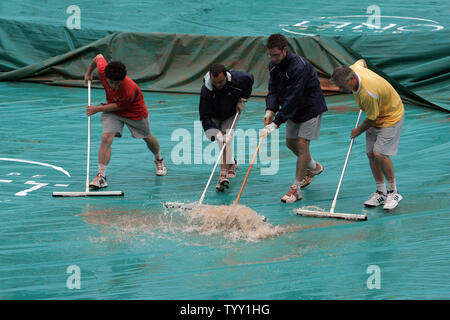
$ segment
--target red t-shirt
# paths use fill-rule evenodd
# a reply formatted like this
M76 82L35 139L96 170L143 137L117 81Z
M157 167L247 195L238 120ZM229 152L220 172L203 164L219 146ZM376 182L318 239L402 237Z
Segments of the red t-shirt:
M116 103L120 109L119 111L115 111L114 113L122 117L134 120L140 120L148 117L148 111L146 107L143 94L137 84L127 76L124 79L121 83L119 89L115 91L112 90L107 81L105 73L105 69L108 64L104 58L99 58L97 61L97 69L100 79L105 90L107 102L108 104L112 103Z

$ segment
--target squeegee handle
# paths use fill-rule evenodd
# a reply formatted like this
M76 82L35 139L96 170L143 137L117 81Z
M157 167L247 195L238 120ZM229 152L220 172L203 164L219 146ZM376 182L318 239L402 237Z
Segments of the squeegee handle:
M254 162L258 153L260 147L263 140L261 137L257 147L250 165L248 169L242 185L239 193L234 203L235 204L237 204L240 198L243 191L244 187L246 183L251 170Z
M353 144L354 138L352 138L350 144L346 158L342 172L340 178L338 185L332 204L330 211L332 213L333 213L335 208L337 199L341 185L345 172ZM362 114L362 110L360 110L359 113L355 127L356 128L358 127L360 119Z
M226 143L224 143L222 147L218 157L216 161L215 165L210 175L209 179L203 192L199 201L199 204L203 204L202 203L204 199L208 188L211 181L213 177L218 164L222 157L222 155L226 146ZM234 126L237 118L239 114L239 112L237 112L234 118L233 122L231 126L231 130L234 130Z
M86 192L89 192L89 178L90 158L90 146L91 126L91 118L92 117L88 116L88 131L87 150L87 161L86 180L86 184L85 188ZM91 104L91 82L89 79L88 84L88 106L92 105Z

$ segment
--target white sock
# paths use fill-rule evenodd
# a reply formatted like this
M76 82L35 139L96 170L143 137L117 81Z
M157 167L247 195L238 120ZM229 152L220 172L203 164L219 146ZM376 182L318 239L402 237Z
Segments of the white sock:
M316 168L316 162L312 157L308 164L308 169L313 170Z
M387 193L386 186L384 181L382 182L376 182L377 190L378 191L382 192L385 196Z
M388 190L391 191L397 192L397 189L395 179L392 181L388 181Z
M294 185L297 185L299 189L301 189L302 181L300 181L296 179L294 182Z
M158 153L154 154L155 160L159 160L158 161L162 160L162 157L160 151Z
M106 177L106 173L107 165L104 165L99 163L98 165L99 171L100 174L104 177Z

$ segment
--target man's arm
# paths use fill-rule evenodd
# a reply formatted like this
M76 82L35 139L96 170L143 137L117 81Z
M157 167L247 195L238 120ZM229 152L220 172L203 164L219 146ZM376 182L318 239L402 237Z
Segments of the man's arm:
M364 110L367 116L365 120L359 127L352 130L351 134L351 138L354 138L360 135L368 129L376 124L377 119L380 115L378 100L372 96L367 94L361 98L361 105L364 106Z
M201 89L199 107L199 112L200 120L202 124L202 126L205 132L209 130L219 131L218 130L217 126L215 123L212 119L212 115L211 111L212 109L211 98L211 94L209 93L207 88L203 85ZM215 137L215 133L211 135L211 141L215 141Z
M270 72L268 87L268 94L266 97L266 105L265 114L263 118L264 126L266 126L273 122L273 119L275 115L278 111L280 107L279 105L278 98L276 90L276 85L274 84L274 80L271 73Z
M242 74L243 76L241 80L241 83L242 91L238 101L236 105L236 112L237 112L241 113L245 108L245 103L250 99L253 87L254 79L253 75L252 74L243 72Z
M97 65L97 60L100 58L104 58L102 54L99 54L95 57L94 57L89 66L87 70L84 78L85 82L92 81L93 79L92 72L96 69Z
M352 130L350 135L351 139L358 137L360 135L370 128L374 126L376 122L376 118L375 120L371 120L367 118L366 118L362 124L358 127Z
M282 107L275 117L274 122L278 126L285 122L295 113L298 106L298 102L301 98L304 92L306 81L304 74L305 71L297 68L291 74L290 82L285 89L286 94L283 98Z
M272 74L270 74L268 86L268 94L266 98L266 111L269 110L273 112L274 114L277 113L280 107L276 90L276 86L273 79Z
M247 100L250 99L253 87L254 82L254 78L252 74L248 73L243 73L244 75L242 84L243 90L240 98Z
M86 106L86 114L89 116L96 114L94 113L103 112L112 112L120 110L119 106L115 103L109 103L111 104L107 104L99 106L95 106L91 105L92 106Z
M360 59L355 63L360 63L364 68L368 68L367 65L366 61L364 59Z

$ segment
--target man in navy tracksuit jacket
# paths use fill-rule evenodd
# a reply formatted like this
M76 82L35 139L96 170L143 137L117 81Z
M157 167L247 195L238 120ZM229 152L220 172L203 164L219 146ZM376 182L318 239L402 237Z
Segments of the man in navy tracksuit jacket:
M227 71L224 65L220 64L213 64L204 78L204 83L201 89L199 108L200 119L206 135L211 141L218 141L220 149L225 142L225 147L222 160L220 177L216 187L217 190L222 191L230 186L228 178L233 178L236 176L237 162L232 157L232 131L236 126L240 114L245 107L245 102L250 98L254 80L253 75L248 73L237 71Z
M294 202L302 199L300 188L305 187L310 184L314 176L319 174L323 171L324 167L312 158L309 151L310 140L317 140L320 128L322 113L328 110L317 74L313 66L306 58L298 56L287 49L287 40L282 34L272 34L267 41L267 47L271 61L269 65L270 75L268 93L266 100L266 113L264 119L265 128L261 132L261 137L265 137L286 122L286 143L288 147L297 157L296 175L294 183L286 195L281 198L282 202Z

